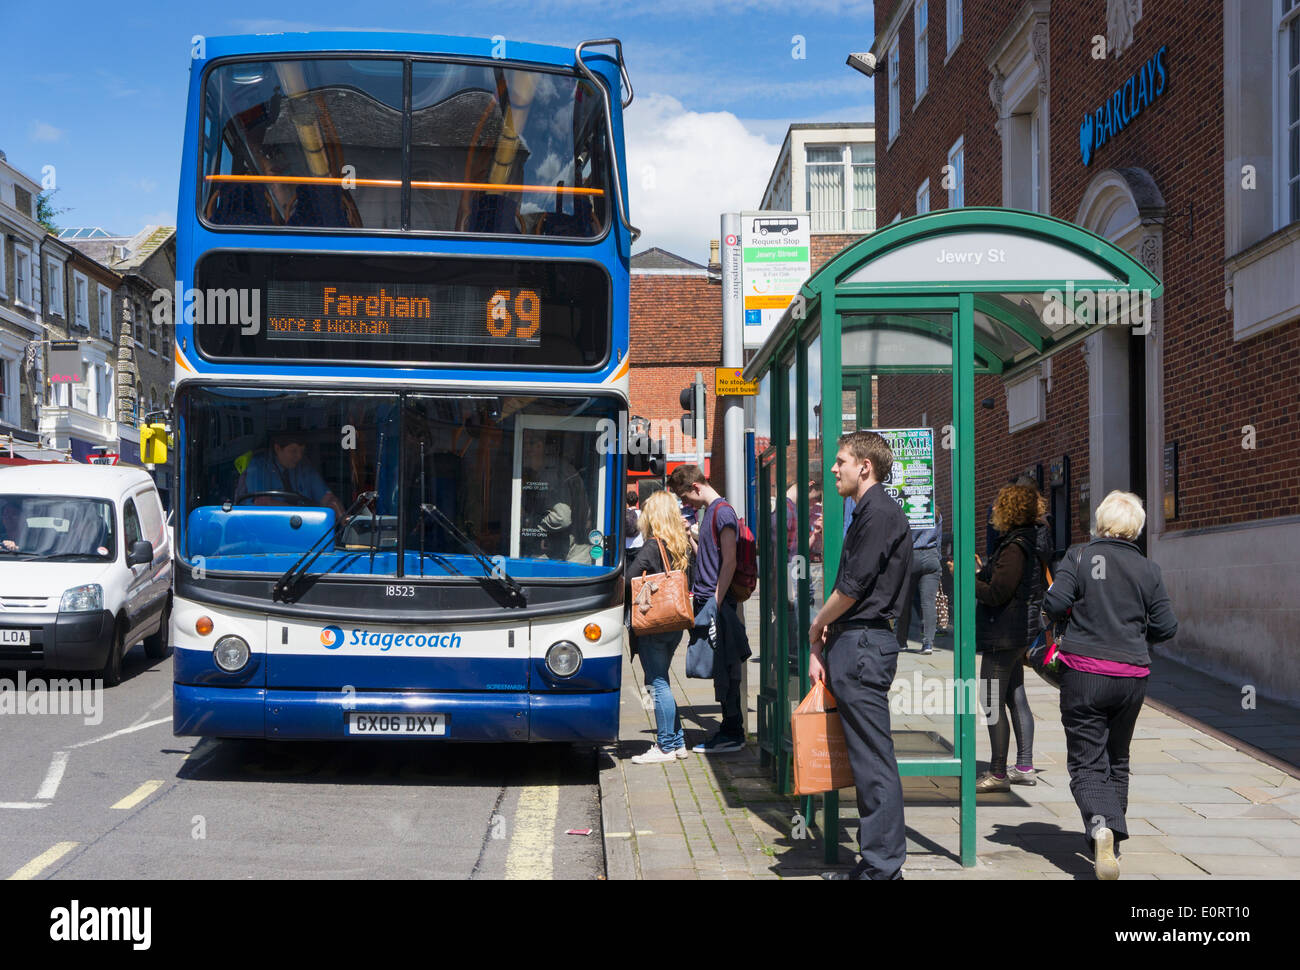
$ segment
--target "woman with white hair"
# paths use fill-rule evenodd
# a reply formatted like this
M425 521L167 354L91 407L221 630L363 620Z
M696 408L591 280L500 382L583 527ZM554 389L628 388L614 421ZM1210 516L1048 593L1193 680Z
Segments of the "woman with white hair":
M1141 499L1129 492L1112 491L1097 508L1092 542L1075 548L1064 558L1044 599L1043 611L1052 619L1070 618L1062 639L1060 708L1067 741L1067 763L1073 795L1080 810L1099 879L1112 880L1119 877L1116 844L1128 837L1125 815L1128 801L1130 741L1145 697L1150 665L1149 644L1173 638L1178 624L1158 566L1146 559L1134 543L1146 522Z

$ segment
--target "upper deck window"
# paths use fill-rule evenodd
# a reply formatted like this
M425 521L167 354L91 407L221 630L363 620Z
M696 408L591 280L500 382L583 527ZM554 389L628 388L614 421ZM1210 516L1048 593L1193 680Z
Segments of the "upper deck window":
M607 143L600 92L572 75L491 65L379 59L318 58L229 63L211 70L204 85L205 120L199 211L209 223L225 226L382 230L592 238L604 233L608 214Z

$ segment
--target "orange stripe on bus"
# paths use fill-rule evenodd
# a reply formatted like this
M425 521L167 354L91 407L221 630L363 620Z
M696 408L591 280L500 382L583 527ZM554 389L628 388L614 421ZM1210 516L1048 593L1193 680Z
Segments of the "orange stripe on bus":
M399 180L323 177L214 174L205 176L205 180L212 182L303 184L342 186L346 183L352 186L393 187L400 188L403 183ZM577 195L589 195L604 196L604 190L595 188L466 182L414 181L410 183L413 188L437 190L472 190L506 192L525 192Z

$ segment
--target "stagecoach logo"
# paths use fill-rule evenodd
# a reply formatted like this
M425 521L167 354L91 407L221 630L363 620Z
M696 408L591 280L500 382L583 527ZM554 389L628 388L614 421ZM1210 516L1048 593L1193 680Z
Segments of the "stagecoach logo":
M353 629L347 636L339 626L330 625L323 628L320 633L320 642L326 649L335 650L345 645L378 647L381 652L386 652L395 647L430 648L460 648L462 640L459 634L419 633L403 633L381 632Z

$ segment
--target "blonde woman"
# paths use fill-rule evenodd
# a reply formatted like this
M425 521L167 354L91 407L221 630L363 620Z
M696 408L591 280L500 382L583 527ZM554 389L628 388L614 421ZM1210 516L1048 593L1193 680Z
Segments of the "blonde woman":
M629 586L627 594L630 598L630 579L644 574L658 574L669 569L688 571L688 589L694 578L694 559L691 543L677 502L667 491L659 490L645 500L638 526L644 541L626 570ZM656 743L646 752L631 759L636 764L662 763L688 757L683 732L669 681L669 668L684 631L669 633L637 636L637 651L641 659L646 682L653 695L656 724ZM660 550L661 541L670 562L664 564Z
M1044 599L1043 611L1054 620L1070 617L1062 642L1060 708L1067 741L1067 763L1072 792L1081 814L1098 879L1113 880L1120 876L1116 845L1128 837L1126 822L1131 738L1145 697L1150 666L1149 644L1174 637L1178 625L1158 566L1145 558L1135 543L1146 522L1141 499L1129 492L1111 491L1097 508L1092 542L1072 550L1064 558Z

